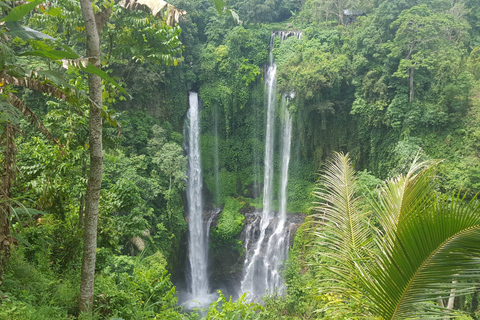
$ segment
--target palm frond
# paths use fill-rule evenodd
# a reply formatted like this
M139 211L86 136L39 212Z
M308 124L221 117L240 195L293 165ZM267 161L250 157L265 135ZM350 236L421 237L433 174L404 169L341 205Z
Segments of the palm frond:
M33 78L21 77L15 77L8 74L3 70L0 74L0 81L6 84L18 86L26 88L42 93L48 94L59 99L67 100L68 96L65 92L50 84Z
M459 194L443 195L436 192L434 183L436 162L420 163L414 162L408 174L387 181L377 189L377 199L373 201L372 208L381 225L373 242L368 223L366 208L360 207L360 199L356 197L357 184L351 164L346 155L336 154L333 160L327 163L327 168L315 193L319 200L316 217L319 221L316 233L321 250L318 254L326 261L320 266L331 272L336 288L326 288L345 298L353 300L368 299L368 307L359 312L364 316L380 317L384 319L446 318L445 309L432 303L438 299L448 297L453 290L458 295L473 292L475 284L469 280L477 280L480 276L480 204L476 198L468 201ZM333 307L343 308L341 304Z
M360 286L364 291L364 295L373 302L376 313L387 319L401 319L419 316L418 310L412 307L421 301L434 301L439 297L447 297L452 289L456 289L456 294L463 294L473 290L473 286L464 280L479 277L480 253L480 208L475 199L469 202L455 194L451 196L435 194L431 181L435 165L423 165L420 172L386 182L380 192L379 203L390 203L390 210L376 211L384 229L382 235L378 237L379 252L375 257L374 262L363 265L366 277L362 278ZM442 310L438 308L429 312L442 314ZM452 280L460 280L456 284L452 284Z
M38 118L34 112L23 103L23 101L13 94L14 93L9 92L7 98L7 102L22 112L23 114L31 123L36 125L41 133L49 140L58 145L62 148L58 141L45 126L42 121Z
M340 153L335 153L332 159L326 165L325 171L314 193L319 200L316 204L316 217L319 224L316 233L321 250L318 254L325 258L328 263L322 266L335 275L335 281L343 288L354 288L357 280L360 275L356 267L367 254L367 248L371 237L366 218L367 213L359 209L360 203L357 193L359 186L352 166L348 156Z
M431 197L434 187L433 180L435 173L436 162L432 161L422 162L417 162L417 158L415 158L408 173L385 181L378 190L378 199L371 204L381 225L383 231L387 237L392 237L390 233L396 230L399 223L412 209L421 206L429 206L428 202L431 202L433 198Z

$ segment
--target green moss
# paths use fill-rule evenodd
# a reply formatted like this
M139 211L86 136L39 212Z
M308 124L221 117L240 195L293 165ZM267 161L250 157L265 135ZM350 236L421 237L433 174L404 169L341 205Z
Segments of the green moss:
M217 228L212 231L215 238L225 243L229 243L233 241L239 235L242 230L244 217L239 211L241 209L245 206L245 202L242 202L232 197L226 199L224 208L220 215Z

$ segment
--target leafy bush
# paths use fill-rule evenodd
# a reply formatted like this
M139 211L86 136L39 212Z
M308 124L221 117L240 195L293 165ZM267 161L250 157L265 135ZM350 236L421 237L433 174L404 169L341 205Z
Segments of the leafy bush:
M230 197L225 201L225 205L221 213L218 221L218 225L213 231L214 238L220 240L225 243L233 242L234 238L238 236L242 230L244 217L239 211L241 209L245 206L245 203L238 200L232 197Z
M311 204L311 200L310 198L313 191L314 186L313 182L301 179L296 179L292 178L294 179L290 179L287 188L287 197L288 195L287 210L288 212L297 213L306 213L310 210Z
M263 319L262 314L257 312L263 309L261 305L254 303L248 303L246 300L246 292L237 299L237 301L233 302L231 296L227 302L227 300L221 291L217 291L219 292L219 298L214 302L210 306L205 320L219 320L223 319L227 320L234 319Z
M111 256L110 264L96 279L95 298L96 312L105 317L120 317L126 319L143 319L147 317L156 317L162 318L161 315L176 316L170 319L182 319L178 313L177 300L175 296L175 288L171 282L166 267L166 261L160 252L158 252L144 259L143 256L134 257L122 256Z
M7 267L0 293L0 319L36 320L47 319L71 319L76 312L77 306L78 284L78 277L66 274L64 279L56 277L54 273L41 272L32 265L24 260L21 251L18 256L10 261Z

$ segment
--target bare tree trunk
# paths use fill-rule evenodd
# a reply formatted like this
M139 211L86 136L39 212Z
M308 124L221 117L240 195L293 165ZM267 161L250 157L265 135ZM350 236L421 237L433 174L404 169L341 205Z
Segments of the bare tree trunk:
M446 308L450 310L453 310L454 306L455 298L455 293L456 289L454 288L452 288L450 292L450 294ZM453 286L455 284L459 281L453 280L452 283ZM451 319L451 317L447 317L442 320L447 320ZM446 311L446 313L449 313L449 311Z
M442 308L446 307L444 305L444 302L442 298L439 298L438 301L437 301L440 307Z
M85 196L83 193L80 197L80 202L79 215L78 228L80 231L83 227L84 210L85 206Z
M83 243L83 255L81 273L80 293L79 300L79 312L89 312L92 310L94 286L94 278L96 257L98 213L101 184L103 169L102 132L102 120L100 110L102 103L102 91L101 78L93 74L88 74L89 96L91 100L89 112L90 169L85 197L85 209ZM87 56L90 62L98 68L101 67L100 61L101 57L99 31L98 33L91 0L80 0L81 8L87 36Z
M83 227L83 222L85 206L85 194L82 193L80 197L79 219L78 225L78 229L82 229ZM86 178L87 172L87 166L86 159L83 154L82 157L82 179L85 178Z
M412 102L414 98L414 69L412 68L410 68L409 73L409 82L410 88L409 101Z
M455 289L451 289L451 292L448 301L447 305L447 309L453 310L454 306L455 296ZM454 280L453 279L452 284L455 284L459 281Z
M338 0L337 5L339 6L337 7L338 11L339 25L344 25L344 1L342 0Z
M0 199L0 279L3 279L4 266L10 257L10 247L12 240L10 230L10 203L12 182L15 178L15 157L16 149L14 141L15 129L8 121L5 127L5 131L1 137L6 147L1 180Z

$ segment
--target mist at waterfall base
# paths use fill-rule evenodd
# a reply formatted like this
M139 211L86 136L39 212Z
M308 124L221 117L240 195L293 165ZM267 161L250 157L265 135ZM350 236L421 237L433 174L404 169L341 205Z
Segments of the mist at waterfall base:
M219 296L216 292L220 288L226 297L231 296L235 299L246 292L249 301L260 300L263 295L271 293L283 294L284 284L281 274L282 264L287 257L292 229L295 224L290 221L286 211L287 203L288 167L289 168L292 133L292 119L288 110L288 102L295 94L284 94L278 107L276 101L276 64L270 49L270 60L265 69L265 86L266 100L265 107L266 119L263 188L263 209L245 213L244 227L241 237L245 251L243 266L243 274L237 283L209 283L208 246L210 226L220 212L220 208L209 212L205 210L202 197L203 182L200 152L200 105L198 93L189 92L189 109L185 126L185 151L188 156L187 205L188 232L187 237L188 246L185 284L177 284L179 295L179 302L185 309L205 308ZM280 179L279 194L279 211L273 211L274 185L274 175L278 175ZM282 41L290 36L301 37L300 32L272 32L270 46L272 50L274 37L279 37ZM217 124L218 114L214 111L215 148L218 148ZM275 131L280 128L281 136L279 150L275 150ZM216 150L216 160L216 198L219 194L218 173L218 150ZM280 154L280 171L275 173L274 160L276 152ZM279 126L274 125L277 117L281 120ZM260 177L255 177L255 181L261 181Z

